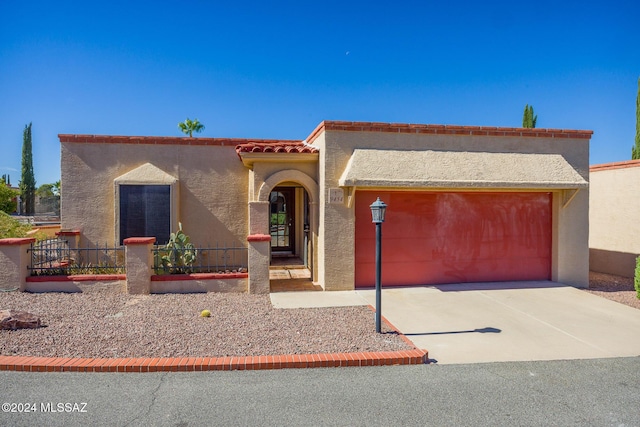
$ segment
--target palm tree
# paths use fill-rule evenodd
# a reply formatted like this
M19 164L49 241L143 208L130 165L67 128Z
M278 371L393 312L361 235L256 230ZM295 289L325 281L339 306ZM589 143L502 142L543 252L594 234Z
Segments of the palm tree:
M55 196L60 196L61 186L61 181L59 180L52 184L52 191Z
M178 126L184 134L188 134L191 138L193 132L199 133L203 131L205 127L203 124L201 124L197 118L193 121L188 118L183 122L179 123Z

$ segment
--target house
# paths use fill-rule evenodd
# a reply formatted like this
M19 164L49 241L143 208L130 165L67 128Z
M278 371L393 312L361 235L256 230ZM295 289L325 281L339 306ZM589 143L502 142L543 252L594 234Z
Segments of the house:
M369 205L379 197L388 205L383 231L383 285L392 286L519 280L551 280L582 287L588 287L589 142L592 131L329 121L324 121L304 140L98 136L59 134L61 144L62 230L80 230L80 246L109 242L119 245L129 237L152 236L162 243L179 224L197 245L219 242L248 247L249 287L251 292L269 292L268 269L273 259L283 256L299 257L310 267L312 280L327 290L344 290L374 286L374 232Z
M591 179L589 216L590 228L589 244L590 252L590 269L594 271L628 277L634 277L636 259L640 254L640 224L637 216L640 211L640 199L638 195L638 182L640 182L640 160L625 161L594 165L590 167L590 175Z

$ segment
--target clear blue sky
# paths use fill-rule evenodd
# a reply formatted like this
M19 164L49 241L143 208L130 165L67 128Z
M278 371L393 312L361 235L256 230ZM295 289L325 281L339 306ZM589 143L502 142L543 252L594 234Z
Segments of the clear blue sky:
M396 1L249 2L237 1L124 1L92 2L0 0L0 174L10 174L14 186L20 179L22 134L25 124L33 122L34 166L38 185L59 180L59 133L180 136L177 123L188 117L197 118L207 127L201 136L218 137L305 139L321 120L343 120L520 127L525 104L532 104L538 116L537 128L592 129L591 164L629 159L635 133L635 105L640 67L640 1L580 1Z

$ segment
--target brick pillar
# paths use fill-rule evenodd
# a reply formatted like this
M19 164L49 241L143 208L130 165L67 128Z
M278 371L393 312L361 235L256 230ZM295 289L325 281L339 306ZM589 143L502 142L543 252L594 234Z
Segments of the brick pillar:
M249 293L260 294L265 294L270 292L269 272L270 256L271 236L263 234L255 234L247 237L247 241L249 242L248 251L249 288Z
M34 238L8 238L4 239L0 239L0 289L7 290L17 290L24 291L26 287L26 279L29 275L30 257L28 250L31 244L37 240Z
M151 278L153 274L153 255L152 251L153 245L156 241L155 237L136 237L132 238L124 239L125 251L126 279L127 292L130 294L150 294Z

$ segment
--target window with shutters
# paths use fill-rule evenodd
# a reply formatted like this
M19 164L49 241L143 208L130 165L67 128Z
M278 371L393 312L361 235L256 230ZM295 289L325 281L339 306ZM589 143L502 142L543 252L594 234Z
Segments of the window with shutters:
M123 244L124 239L131 237L155 237L158 244L164 244L168 241L171 230L171 193L170 185L119 185L119 216L120 220L119 229L120 244Z

